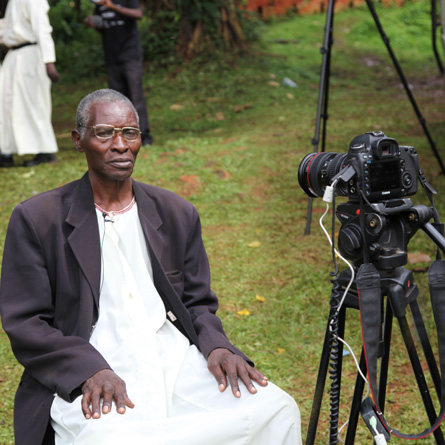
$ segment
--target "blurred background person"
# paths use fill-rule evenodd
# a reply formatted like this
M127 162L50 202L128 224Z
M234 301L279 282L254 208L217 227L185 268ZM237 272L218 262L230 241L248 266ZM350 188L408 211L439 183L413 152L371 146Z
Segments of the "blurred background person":
M23 155L34 154L34 158L25 161L23 165L27 167L55 161L55 154L58 150L55 136L51 121L51 82L57 82L60 77L55 65L55 48L51 35L52 29L48 16L49 6L47 0L9 0L5 12L3 36L3 44L9 49L3 62L0 73L0 167L14 167L13 154Z
M142 145L151 145L153 141L150 131L148 115L142 81L143 73L143 59L141 42L137 23L143 16L139 0L120 0L118 5L109 0L97 0L93 16L87 17L85 21L87 25L101 32L107 72L108 84L109 88L117 91L125 95L131 100L139 115L142 141Z

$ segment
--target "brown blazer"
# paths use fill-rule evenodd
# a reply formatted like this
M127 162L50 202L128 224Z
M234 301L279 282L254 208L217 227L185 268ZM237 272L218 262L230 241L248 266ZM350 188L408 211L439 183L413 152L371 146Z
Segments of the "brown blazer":
M0 289L0 310L3 326L9 337L15 357L25 368L15 399L14 424L16 445L53 444L53 432L49 424L50 407L55 393L67 401L72 401L79 395L82 383L95 373L110 366L90 344L89 337L98 317L101 261L99 233L91 186L86 173L81 179L31 198L17 206L12 213L5 242ZM167 312L171 311L177 319L173 324L199 348L205 357L215 348L224 347L246 359L244 355L229 342L215 313L218 307L217 298L211 290L209 264L202 240L199 217L194 206L167 190L133 181L133 189L152 264L155 285L164 302Z

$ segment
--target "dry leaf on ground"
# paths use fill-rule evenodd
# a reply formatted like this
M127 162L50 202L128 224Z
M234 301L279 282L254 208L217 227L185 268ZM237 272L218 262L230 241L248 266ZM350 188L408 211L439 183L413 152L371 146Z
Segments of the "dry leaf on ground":
M411 252L413 253L408 253L408 260L409 264L413 264L425 262L429 262L431 261L431 257L428 255L421 252Z

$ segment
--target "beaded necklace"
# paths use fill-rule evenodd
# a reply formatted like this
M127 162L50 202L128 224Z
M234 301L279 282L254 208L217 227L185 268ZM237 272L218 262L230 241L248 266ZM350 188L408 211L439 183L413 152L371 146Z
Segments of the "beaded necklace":
M102 214L106 214L108 217L113 218L114 216L121 215L129 211L134 206L135 202L135 198L134 195L131 201L127 206L120 210L107 211L101 208L98 204L94 203L96 209L100 211Z

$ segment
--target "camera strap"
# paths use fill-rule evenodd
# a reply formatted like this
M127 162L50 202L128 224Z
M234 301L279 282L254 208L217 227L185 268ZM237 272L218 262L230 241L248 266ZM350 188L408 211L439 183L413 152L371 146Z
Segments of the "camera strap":
M377 362L379 355L380 336L382 319L382 295L380 287L380 275L374 265L369 263L365 263L360 266L356 280L358 294L363 342L363 347L366 363L371 395L380 421L388 432L398 437L406 439L421 439L429 435L437 429L445 417L445 378L441 379L440 413L431 427L418 434L404 434L389 426L380 408L379 403L377 380ZM429 283L431 300L437 331L441 375L445 376L445 260L437 260L432 263L429 272Z

